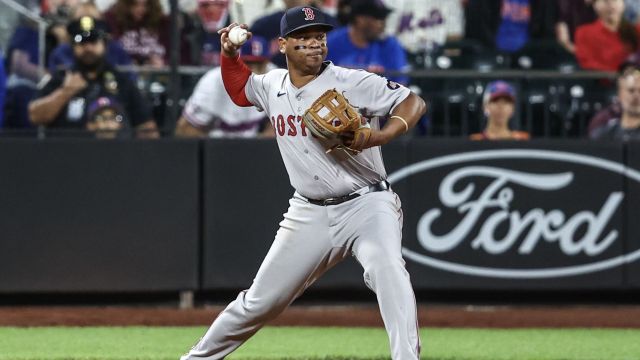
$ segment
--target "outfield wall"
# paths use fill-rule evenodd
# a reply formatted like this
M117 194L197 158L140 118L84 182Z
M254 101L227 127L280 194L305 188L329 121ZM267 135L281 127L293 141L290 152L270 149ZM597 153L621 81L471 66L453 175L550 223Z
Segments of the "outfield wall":
M117 141L0 139L0 293L59 292L127 292L240 289L249 285L271 242L293 191L273 140L206 140ZM564 140L521 143L470 142L463 140L418 139L394 142L383 149L392 186L402 199L404 212L404 254L415 289L478 290L575 290L640 289L640 143L614 144ZM349 258L313 286L322 289L365 289L358 264Z

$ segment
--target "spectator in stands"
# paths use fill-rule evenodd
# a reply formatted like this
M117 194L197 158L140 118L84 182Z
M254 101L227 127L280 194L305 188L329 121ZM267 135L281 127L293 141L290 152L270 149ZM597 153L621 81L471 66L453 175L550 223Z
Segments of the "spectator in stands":
M593 8L593 0L557 0L558 10L558 21L556 25L556 38L563 47L572 54L575 53L575 46L574 42L576 29L580 26L595 21L597 17Z
M451 0L447 1L435 0L398 0L386 2L393 11L387 19L386 29L388 34L394 35L401 43L405 50L411 53L427 53L447 42L461 39L464 34L464 14L461 0Z
M196 65L219 66L220 62L220 54L221 48L220 37L217 33L218 30L230 24L229 0L198 0L196 23L192 32L187 35L192 51L191 57Z
M9 42L7 50L6 71L9 75L7 82L7 89L4 128L30 128L31 124L28 115L28 104L36 94L39 81L46 73L44 65L40 63L40 45L37 25L29 20L25 20L17 26ZM64 29L60 25L66 15L67 4L72 4L75 0L60 0L41 11L41 3L32 1L22 1L23 5L38 15L43 15L50 24L45 35L44 62L52 49L59 43L67 40Z
M31 127L29 120L27 108L29 103L33 98L37 91L37 84L45 73L44 69L39 66L39 39L37 25L27 20L17 26L11 38L7 49L6 70L8 75L7 84L7 103L5 115L6 120L4 126L8 128L27 128Z
M105 40L106 34L105 29L100 28L100 23L90 17L83 17L69 24L68 30L72 40L72 44L75 60L71 71L59 71L52 77L40 92L38 98L29 104L29 114L32 122L36 125L44 125L50 128L59 129L85 129L87 121L87 106L101 97L114 97L123 107L125 120L131 123L141 137L158 137L157 127L150 115L149 106L132 81L127 75L119 72L106 62L105 56L106 48Z
M320 9L322 8L313 0L283 0L286 8L269 15L259 18L250 27L252 34L266 38L269 42L269 46L271 57L271 62L281 68L286 68L286 60L284 54L280 53L278 40L280 33L280 22L286 9L292 8L298 6L313 6ZM337 25L337 21L329 15L325 14L327 19L331 25Z
M124 115L123 109L113 97L100 97L87 107L87 122L86 129L94 133L96 138L105 139L111 139L124 136L129 127Z
M409 67L405 51L395 37L384 35L386 17L393 11L383 4L381 0L354 0L351 4L351 9L349 25L331 31L327 36L327 42L330 50L326 59L339 66L363 69L372 72L381 74L388 72L406 71ZM408 84L408 76L396 74L387 76L390 80L404 84Z
M631 69L623 74L618 81L618 96L621 108L621 116L610 120L606 125L599 128L592 133L591 138L602 140L613 140L617 141L640 140L640 71L636 69Z
M529 134L525 132L511 130L509 124L515 111L516 95L515 89L509 84L503 81L496 81L488 84L483 97L483 107L487 122L484 131L481 133L471 134L470 140L529 140Z
M74 55L71 47L69 43L60 45L53 50L48 60L48 67L50 74L63 69L69 69L72 65L74 61ZM114 66L127 65L131 65L132 61L130 57L120 44L107 38L105 41L107 42L106 58L108 63ZM95 4L91 0L83 3L78 4L75 8L71 9L72 15L72 20L76 20L82 17L87 16L94 18L99 22L102 17Z
M622 115L622 110L619 98L615 97L609 105L596 113L591 119L588 126L588 135L591 137L602 127L606 125L610 120L618 118ZM618 73L618 80L626 73L635 70L640 70L640 54L637 53L630 56L620 67Z
M531 38L540 40L551 39L555 38L556 10L556 1L540 0L467 0L465 10L465 39L476 40L488 48L506 52L515 52L523 48Z
M640 26L631 24L623 18L624 6L623 0L595 0L594 7L598 17L596 21L579 27L576 31L575 42L576 58L583 69L607 71L616 71L626 58L639 49L638 30Z
M255 107L240 107L234 104L224 89L220 67L216 67L205 74L200 80L185 106L184 111L176 126L176 135L184 137L225 137L244 138L260 136L274 136L273 128L263 112L257 111ZM241 49L240 53L243 60L255 74L263 74L267 72L269 65L268 44L265 38L254 35ZM265 130L259 134L261 125Z
M508 52L515 52L523 48L529 39L529 24L531 20L531 6L529 0L504 0L502 4L501 17L496 35L496 48L501 51Z
M620 102L616 97L610 105L597 112L591 119L588 126L588 136L593 137L604 127L612 120L620 118L622 114L622 108Z
M148 65L156 67L164 66L168 63L170 40L170 21L163 13L159 0L118 0L105 14L105 19L108 24L114 39L121 43L126 52L131 56L134 62L139 65Z

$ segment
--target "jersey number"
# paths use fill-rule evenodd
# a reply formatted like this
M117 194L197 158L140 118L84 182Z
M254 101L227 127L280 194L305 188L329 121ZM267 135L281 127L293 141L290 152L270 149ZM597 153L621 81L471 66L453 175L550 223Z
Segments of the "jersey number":
M280 136L297 136L298 132L297 128L299 124L301 136L307 136L306 127L302 120L302 116L287 115L286 121L283 115L278 115L277 118L272 115L271 120L272 124L276 130L277 134Z

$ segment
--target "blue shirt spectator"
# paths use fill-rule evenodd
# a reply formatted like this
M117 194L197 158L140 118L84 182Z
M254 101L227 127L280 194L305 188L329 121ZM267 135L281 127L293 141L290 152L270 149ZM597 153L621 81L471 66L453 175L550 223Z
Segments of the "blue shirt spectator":
M363 69L377 73L381 73L406 70L408 66L406 55L398 40L394 37L389 37L371 42L367 47L363 48L358 47L351 42L348 33L348 27L343 27L330 32L327 39L329 50L327 59L340 66L351 68ZM390 80L405 84L408 82L408 77L403 75L391 75L386 77Z
M404 71L408 69L408 64L405 51L395 37L390 36L384 37L385 21L391 10L378 0L354 0L351 5L351 12L349 16L349 25L330 32L327 37L329 52L327 58L335 64L344 67L364 69L368 71L382 74L391 72ZM407 85L408 77L404 75L388 75L389 80Z
M27 110L28 103L32 100L36 93L37 84L43 74L38 66L39 62L39 51L38 30L28 24L24 24L17 27L10 40L7 52L6 71L8 75L7 82L6 102L7 106L3 110L5 118L2 125L6 128L28 128L32 127Z
M496 36L496 45L497 49L507 52L515 52L521 49L529 41L529 25L531 18L531 8L529 0L503 0L501 11L501 21L498 28Z
M14 33L10 40L7 52L8 65L7 72L11 74L15 74L22 78L26 78L35 82L39 81L39 75L37 71L37 67L39 63L39 39L37 29L30 26L23 25L16 28Z

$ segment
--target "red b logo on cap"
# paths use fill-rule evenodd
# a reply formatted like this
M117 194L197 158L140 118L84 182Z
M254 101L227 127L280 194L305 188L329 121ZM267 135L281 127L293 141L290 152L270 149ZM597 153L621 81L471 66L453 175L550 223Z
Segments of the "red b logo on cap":
M314 12L312 8L306 8L306 7L301 10L303 10L305 14L305 19L303 20L311 21L309 20L314 20L315 16Z

